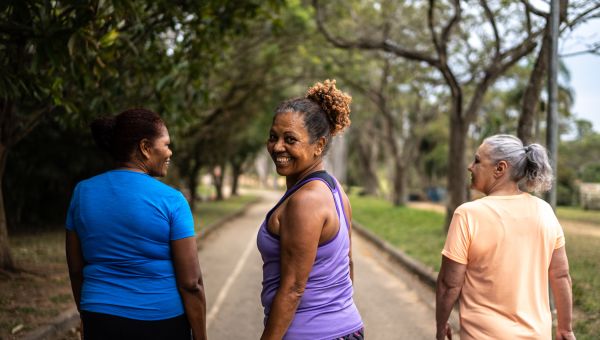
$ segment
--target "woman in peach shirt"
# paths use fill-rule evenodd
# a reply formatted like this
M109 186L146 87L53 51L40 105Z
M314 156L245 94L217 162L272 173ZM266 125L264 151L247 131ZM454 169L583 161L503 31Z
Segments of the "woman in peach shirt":
M437 339L451 338L451 332L447 322L454 303L460 298L460 339L548 339L552 337L552 319L549 303L549 282L555 299L558 320L555 339L575 339L572 329L572 303L571 282L563 231L551 207L545 201L520 190L535 191L547 191L552 185L552 172L545 149L539 144L524 146L518 138L508 135L497 135L485 139L475 154L475 158L468 169L472 175L472 188L485 194L483 198L461 205L454 213L442 254L442 263L437 283L436 306Z

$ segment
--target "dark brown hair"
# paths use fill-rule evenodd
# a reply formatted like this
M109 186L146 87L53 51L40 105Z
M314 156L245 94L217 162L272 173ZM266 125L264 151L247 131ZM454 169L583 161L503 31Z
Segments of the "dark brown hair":
M143 108L132 108L124 111L113 117L102 117L94 120L90 125L91 132L96 143L100 148L110 153L114 160L120 162L125 162L130 160L140 141L144 138L153 141L160 136L161 128L165 126L164 122L157 113Z
M327 79L322 83L318 82L309 89L305 97L296 98L285 101L278 106L275 115L286 112L298 112L303 114L304 118L304 124L309 134L312 144L321 137L326 137L325 153L328 150L330 138L340 133L352 123L349 118L350 110L351 97L335 87L336 81Z

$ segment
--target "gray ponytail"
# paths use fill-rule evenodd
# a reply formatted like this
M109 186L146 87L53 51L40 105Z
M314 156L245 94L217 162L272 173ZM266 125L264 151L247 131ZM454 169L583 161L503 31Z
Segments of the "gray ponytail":
M512 166L511 179L525 186L526 190L532 192L543 192L547 191L552 187L553 175L546 149L539 144L535 143L524 147L521 140L514 136L510 135L495 135L485 139L483 143L488 145L490 156L493 162L497 162L504 160Z

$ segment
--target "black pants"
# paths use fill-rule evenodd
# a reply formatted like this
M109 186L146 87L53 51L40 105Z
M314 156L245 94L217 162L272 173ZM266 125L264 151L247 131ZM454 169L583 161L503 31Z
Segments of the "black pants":
M145 339L153 340L172 339L191 340L191 329L189 323L185 314L169 319L149 321L132 319L106 314L85 311L81 311L81 317L83 324L83 332L85 340L95 340Z

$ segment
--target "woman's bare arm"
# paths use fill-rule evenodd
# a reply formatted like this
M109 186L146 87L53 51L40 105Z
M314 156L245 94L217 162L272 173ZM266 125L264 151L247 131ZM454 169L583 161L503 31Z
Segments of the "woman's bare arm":
M84 261L79 238L75 231L67 230L66 232L65 245L65 249L71 286L73 295L78 311L80 311L81 293L83 282L83 270L85 262Z
M280 223L281 227L279 231L281 251L281 274L280 285L273 300L267 322L261 340L282 339L293 319L303 293L316 256L319 241L324 224L324 217L326 213L322 192L318 190L304 190L300 189L288 199L285 208L280 217Z
M557 324L556 339L576 339L572 330L572 301L571 278L569 272L569 266L565 246L554 250L549 269L549 278L550 284L554 298L557 315Z
M189 237L177 240L171 242L172 254L178 288L183 301L185 311L194 335L194 339L199 340L203 340L207 338L206 325L206 302L201 271L198 259L196 241L195 237Z

